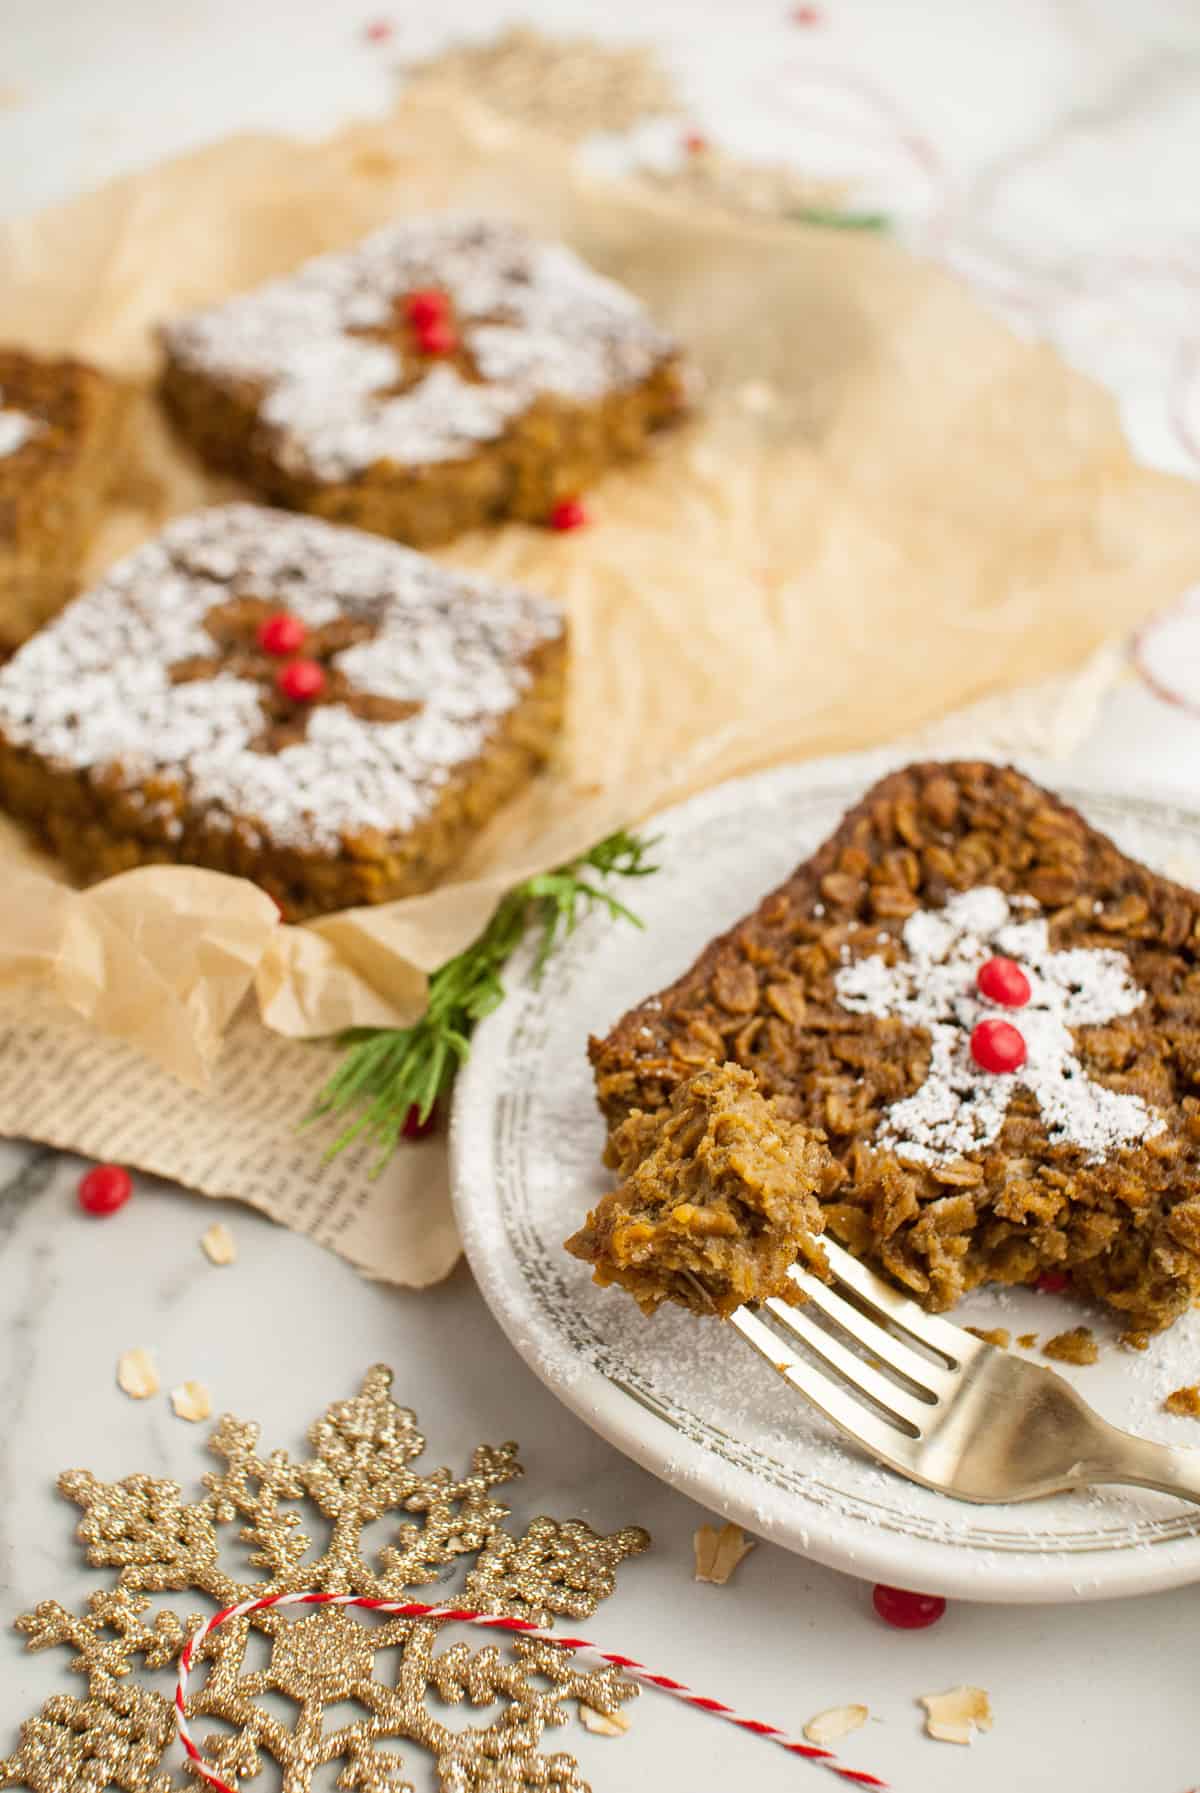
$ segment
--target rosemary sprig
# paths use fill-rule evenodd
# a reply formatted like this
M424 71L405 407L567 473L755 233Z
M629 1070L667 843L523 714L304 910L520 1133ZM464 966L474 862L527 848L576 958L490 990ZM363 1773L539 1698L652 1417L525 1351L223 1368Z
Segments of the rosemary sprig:
M875 212L863 212L843 211L818 207L802 207L789 212L788 216L795 221L825 228L855 231L882 232L889 228L889 220L886 214Z
M599 905L611 915L641 927L641 921L597 879L648 876L658 868L647 860L654 841L620 829L572 861L523 881L504 896L478 938L430 975L426 1011L414 1025L403 1029L357 1028L338 1036L346 1053L306 1118L306 1124L336 1112L355 1116L325 1154L331 1158L364 1133L380 1147L372 1175L378 1174L397 1145L412 1109L425 1122L467 1056L475 1024L498 1007L506 992L500 974L530 926L539 932L532 977L539 979L559 942L574 931L582 914Z

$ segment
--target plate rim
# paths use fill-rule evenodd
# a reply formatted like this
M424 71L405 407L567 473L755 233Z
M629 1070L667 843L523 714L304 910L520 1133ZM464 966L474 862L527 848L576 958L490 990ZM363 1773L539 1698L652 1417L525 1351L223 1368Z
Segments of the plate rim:
M512 1251L497 1252L479 1222L481 1193L469 1165L481 1161L475 1148L485 1132L490 1137L481 1162L491 1162L497 1099L495 1068L523 1010L520 1001L509 1000L478 1026L470 1056L456 1081L448 1138L451 1198L470 1269L489 1310L522 1360L569 1410L633 1461L698 1504L793 1552L860 1579L894 1581L899 1569L907 1584L963 1601L1020 1604L1109 1599L1163 1591L1200 1581L1200 1535L1168 1539L1156 1546L1046 1553L1035 1549L990 1557L944 1538L901 1534L834 1513L827 1536L809 1511L804 1524L765 1513L754 1502L752 1473L711 1453L650 1407L640 1395L581 1357L577 1374L564 1383L537 1328L543 1323L521 1279L510 1279ZM747 795L790 772L818 798L822 785L834 785L838 795L914 758L885 751L767 767L705 789L656 815L654 822L684 822L690 809L711 802L717 790ZM1067 802L1086 801L1088 796L1149 806L1164 817L1187 818L1200 832L1200 810L1161 788L1051 767L1022 754L1010 760L1029 776L1057 788ZM514 981L529 964L526 951L513 964Z

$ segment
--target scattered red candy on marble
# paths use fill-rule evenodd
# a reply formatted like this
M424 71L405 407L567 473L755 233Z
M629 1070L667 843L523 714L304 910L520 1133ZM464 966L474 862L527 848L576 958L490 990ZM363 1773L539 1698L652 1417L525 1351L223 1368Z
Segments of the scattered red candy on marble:
M449 313L450 303L447 293L438 287L414 290L407 297L405 303L405 315L412 324L419 329L424 329L445 319Z
M394 25L387 19L377 19L368 23L364 29L364 34L367 40L372 43L383 43L389 41L394 33Z
M937 1622L945 1614L947 1602L943 1597L920 1594L877 1583L873 1589L872 1598L876 1613L886 1623L899 1629L923 1629Z
M694 130L687 133L684 138L684 147L688 154L693 155L701 154L709 148L709 139L702 133Z
M812 5L797 5L792 10L790 16L792 22L798 26L809 27L822 23L822 13L819 7Z
M552 529L561 532L567 532L585 526L590 520L586 507L579 498L568 498L560 501L553 507L549 519Z
M129 1172L124 1167L113 1164L102 1164L94 1167L81 1178L77 1190L78 1203L82 1210L93 1216L109 1216L122 1207L131 1196L133 1187Z
M988 999L1009 1007L1022 1007L1030 1001L1031 988L1026 974L1014 960L1001 956L996 956L984 962L977 974L977 985L980 993Z
M451 322L445 317L431 319L419 328L417 335L419 348L427 355L436 356L450 355L459 348L459 337Z
M1048 1294L1060 1294L1071 1287L1071 1276L1065 1271L1050 1270L1041 1274L1036 1281L1036 1288L1041 1292Z
M419 1104L413 1104L409 1109L402 1127L402 1134L405 1139L415 1140L427 1137L436 1131L438 1123L436 1106L432 1109L427 1117L422 1121Z
M280 668L276 675L276 685L283 695L296 702L311 702L321 693L325 684L325 673L323 668L316 660L298 659L289 662Z
M264 618L257 628L257 644L266 652L275 656L286 656L295 654L304 643L307 631L304 622L298 617L286 612L276 612Z
M1010 1023L1002 1020L986 1019L979 1022L973 1030L970 1039L971 1056L981 1068L998 1074L1014 1072L1025 1063L1027 1055L1026 1043L1020 1032Z

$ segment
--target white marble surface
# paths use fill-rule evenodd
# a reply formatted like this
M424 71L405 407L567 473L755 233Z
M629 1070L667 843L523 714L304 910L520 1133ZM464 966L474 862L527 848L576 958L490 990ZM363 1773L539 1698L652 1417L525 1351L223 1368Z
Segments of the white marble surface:
M373 1286L312 1246L239 1209L225 1212L242 1248L236 1266L216 1272L196 1248L213 1206L145 1179L119 1218L89 1224L73 1208L77 1162L15 1145L0 1151L0 1619L50 1594L72 1602L98 1583L72 1546L73 1512L53 1496L55 1472L78 1464L110 1477L141 1469L169 1472L191 1487L206 1466L202 1431L174 1419L164 1401L135 1406L113 1388L113 1363L129 1344L154 1346L168 1386L190 1375L210 1381L218 1407L263 1421L267 1440L298 1447L306 1421L379 1359L396 1368L398 1397L420 1411L437 1461L460 1462L478 1439L519 1438L529 1477L513 1496L517 1512L579 1513L600 1528L640 1520L655 1534L654 1553L631 1563L590 1631L764 1717L794 1728L821 1706L864 1700L874 1721L843 1750L849 1762L934 1793L1186 1793L1200 1778L1194 1692L1200 1594L1194 1589L1105 1609L955 1607L933 1631L903 1636L878 1625L865 1587L763 1546L724 1591L693 1584L689 1540L701 1513L602 1445L558 1406L511 1353L462 1270L441 1290L414 1296ZM1181 0L1012 0L1003 8L975 0L829 0L817 25L800 26L767 0L646 0L636 8L591 0L528 0L522 11L546 25L654 38L686 85L699 125L727 141L861 178L860 198L893 209L918 246L948 258L1028 330L1048 336L1119 392L1135 443L1159 465L1196 472L1200 414L1200 255L1195 170L1200 121L1200 14ZM387 102L396 55L425 52L451 33L485 34L510 12L500 1L445 0L435 9L337 6L302 0L164 8L143 0L5 0L0 38L0 210L21 211L144 160L239 126L316 130ZM820 1772L646 1695L624 1741L579 1740L597 1792L820 1786ZM1200 772L1200 723L1131 682L1113 693L1078 762L1195 796ZM997 1727L968 1752L924 1740L914 1696L964 1679L991 1690ZM63 1651L33 1658L0 1626L0 1753L45 1694L67 1686ZM378 15L397 25L391 46L369 46L361 26Z

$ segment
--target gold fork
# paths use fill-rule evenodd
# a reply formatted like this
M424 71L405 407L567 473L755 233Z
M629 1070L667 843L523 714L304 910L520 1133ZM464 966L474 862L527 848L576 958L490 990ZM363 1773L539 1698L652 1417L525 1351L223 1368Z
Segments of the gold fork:
M1017 1502L1108 1482L1144 1486L1200 1502L1200 1450L1183 1450L1141 1439L1107 1424L1056 1372L1015 1357L922 1310L834 1243L824 1239L833 1285L793 1268L789 1275L808 1300L800 1307L778 1299L733 1313L731 1323L748 1343L835 1425L889 1467L925 1486L974 1502Z

